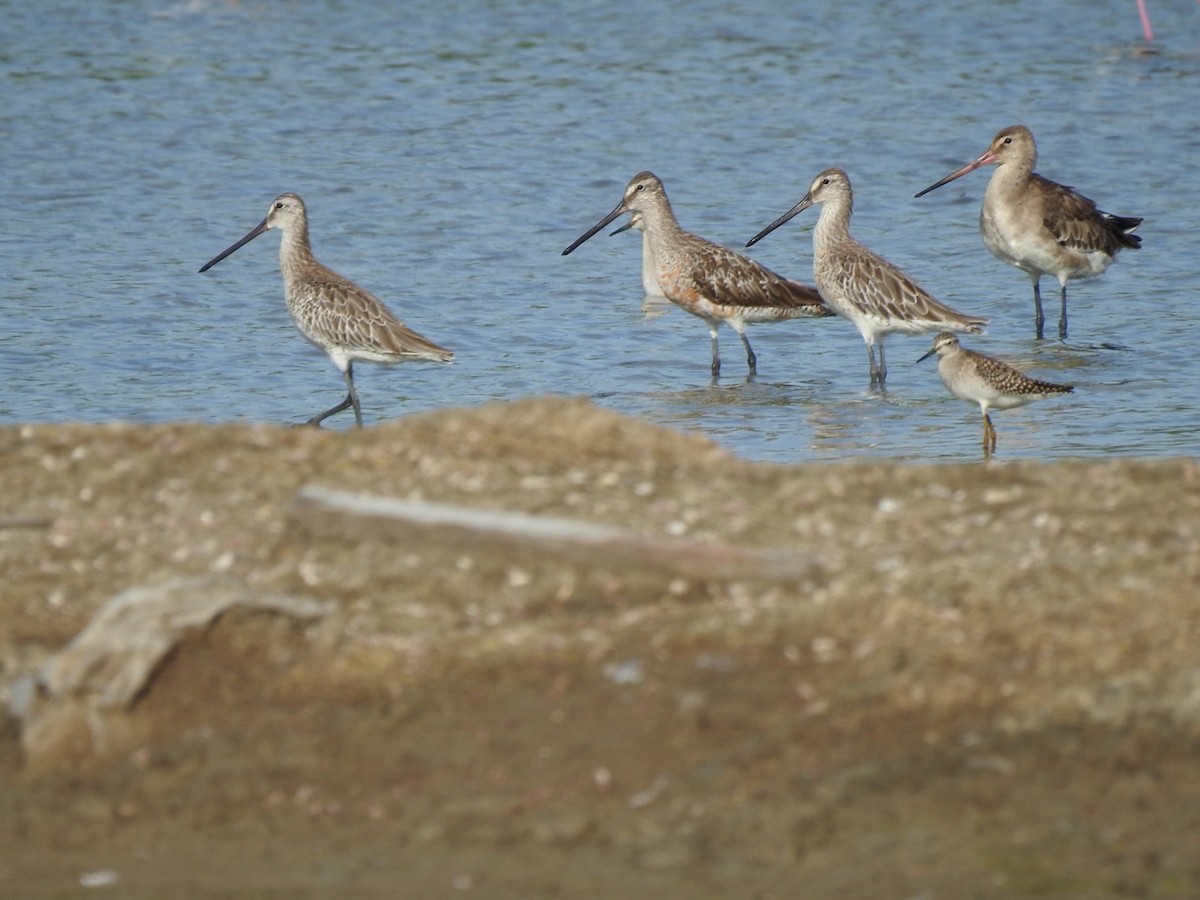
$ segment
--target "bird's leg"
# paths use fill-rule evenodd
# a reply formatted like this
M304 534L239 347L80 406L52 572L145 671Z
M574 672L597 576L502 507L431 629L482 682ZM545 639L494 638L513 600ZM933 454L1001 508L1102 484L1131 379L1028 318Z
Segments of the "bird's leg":
M718 344L717 326L710 323L711 347L712 354L711 369L711 374L714 379L719 376L721 365Z
M1061 281L1061 315L1059 323L1059 336L1060 340L1065 340L1067 336L1067 303L1066 280Z
M885 346L881 338L878 348L879 354L878 379L879 385L882 387L886 379L887 373L887 368L885 356Z
M741 331L740 337L747 355L747 361L750 375L756 375L757 369L757 361L756 356L744 331Z
M347 366L345 373L345 378L348 388L348 399L350 400L354 410L357 428L362 430L363 422L361 407L358 395L353 382L353 366L351 361Z
M873 386L878 383L878 372L873 343L867 342L866 346L867 348L869 363L870 384Z
M360 402L353 383L352 362L345 369L344 375L348 388L348 394L342 402L320 414L311 418L306 424L313 426L317 426L325 419L348 408L353 407L355 414L357 428L361 429L363 425Z
M353 403L352 397L348 394L346 398L339 404L309 419L305 424L309 426L319 426L322 421L329 417L346 409L351 407Z
M1044 326L1044 316L1040 292L1040 278L1036 276L1033 279L1035 310L1035 318L1036 336L1039 340L1043 338Z
M984 412L984 429L983 448L985 455L989 455L995 452L996 446L996 431L988 413Z

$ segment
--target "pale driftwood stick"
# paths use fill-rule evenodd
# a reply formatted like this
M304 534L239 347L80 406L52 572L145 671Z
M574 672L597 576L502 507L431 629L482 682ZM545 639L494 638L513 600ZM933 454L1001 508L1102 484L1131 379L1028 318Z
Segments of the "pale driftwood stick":
M85 628L66 647L43 666L38 679L51 696L88 695L98 708L116 709L128 707L147 684L162 661L188 632L205 627L232 607L269 611L304 620L317 619L333 611L331 604L305 598L263 593L229 577L174 578L163 582L127 588L105 603Z
M28 515L10 515L0 514L0 528L40 528L51 527L54 521L52 517Z
M24 675L7 686L8 714L19 721L25 760L31 771L45 771L81 756L118 756L146 743L152 733L127 713L187 634L208 627L216 618L235 608L264 611L310 622L335 613L334 604L303 597L270 594L227 576L179 577L161 582L130 587L108 600L79 634L66 647L45 662L37 672Z
M296 497L295 516L311 531L323 534L394 539L415 547L432 545L461 552L488 550L497 553L522 552L544 558L619 572L631 567L657 570L703 580L793 581L814 575L818 568L810 558L793 552L752 550L734 546L644 535L619 528L564 518L353 493L308 485Z

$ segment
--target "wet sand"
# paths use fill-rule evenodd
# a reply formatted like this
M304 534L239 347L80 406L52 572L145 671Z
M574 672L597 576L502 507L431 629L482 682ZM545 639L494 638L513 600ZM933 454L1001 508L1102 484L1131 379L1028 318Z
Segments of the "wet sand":
M740 461L702 438L668 431L561 397L416 416L356 433L246 426L41 424L0 429L0 682L24 718L6 717L0 731L0 895L18 897L946 897L1200 897L1200 469L1194 460L916 465L845 464L786 467ZM21 691L119 594L182 580L192 593L225 590L328 604L315 619L236 604L207 625L186 629L129 704L99 713L85 705L39 729ZM607 547L590 556L546 542L507 543L336 515L296 500L310 486L594 523L702 553L705 564L650 559ZM762 553L790 568L721 567ZM81 876L115 886L83 888Z

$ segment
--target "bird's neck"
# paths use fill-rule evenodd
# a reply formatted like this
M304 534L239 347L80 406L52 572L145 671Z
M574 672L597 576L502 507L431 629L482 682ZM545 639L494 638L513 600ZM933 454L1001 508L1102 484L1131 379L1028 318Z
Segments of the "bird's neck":
M307 226L302 224L288 228L282 232L279 255L280 267L285 279L296 275L313 257L310 245Z
M1020 190L1029 181L1033 174L1036 158L1007 161L997 166L989 182L988 191L994 193L1005 193Z
M852 200L848 198L836 198L822 202L813 235L814 248L827 248L848 240L852 240L849 230L852 208Z
M652 244L657 244L671 239L682 231L668 202L664 200L662 204L641 211L642 228L647 240Z

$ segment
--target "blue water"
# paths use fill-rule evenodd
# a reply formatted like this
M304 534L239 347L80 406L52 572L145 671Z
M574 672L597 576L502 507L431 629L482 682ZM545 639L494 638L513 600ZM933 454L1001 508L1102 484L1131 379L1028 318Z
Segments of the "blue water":
M1000 458L1159 457L1192 453L1199 430L1197 293L1200 132L1200 3L1149 0L1157 40L1146 47L1132 2L923 0L899 4L847 0L803 11L790 4L431 1L392 4L209 0L0 1L4 226L0 235L0 423L106 419L300 422L343 396L340 374L293 330L283 303L275 233L259 238L201 277L198 267L258 223L274 195L292 189L307 199L317 257L386 300L409 325L459 354L453 366L357 367L369 424L417 411L548 393L584 394L602 406L712 437L744 457L783 461L888 458L919 461L979 458L979 409L951 397L940 384L924 338L890 338L888 391L869 390L865 349L853 327L839 319L754 327L759 377L748 384L736 335L722 333L725 375L711 383L707 328L680 310L642 312L639 234L599 235L565 258L560 250L614 207L632 174L650 168L663 179L683 227L735 248L795 203L819 169L840 164L856 185L855 234L954 307L993 318L987 335L963 341L1048 378L1077 383L1076 395L997 414ZM976 229L988 169L915 201L912 194L983 151L995 130L1019 121L1038 136L1041 173L1081 189L1111 213L1145 216L1143 250L1124 253L1102 278L1070 284L1071 340L1034 341L1029 280L987 254ZM807 211L749 252L779 272L810 282L813 211ZM1057 318L1053 281L1046 282L1051 333Z

